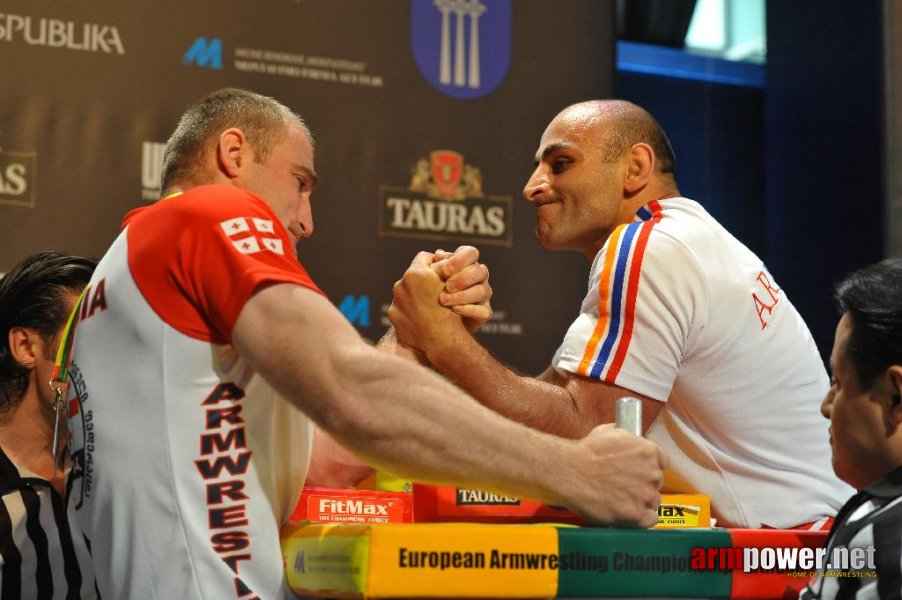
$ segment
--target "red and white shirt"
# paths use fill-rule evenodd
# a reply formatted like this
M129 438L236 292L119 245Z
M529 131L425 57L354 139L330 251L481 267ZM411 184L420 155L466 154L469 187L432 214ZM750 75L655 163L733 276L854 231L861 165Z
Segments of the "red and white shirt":
M321 293L295 257L287 231L264 201L236 187L201 186L127 215L122 232L100 262L87 291L79 316L69 376L71 448L76 464L71 502L90 542L101 596L113 598L274 598L288 595L278 537L280 525L289 517L303 485L310 454L313 430L308 418L251 369L230 343L233 326L247 300L261 287L275 283L293 283Z
M617 227L595 258L581 312L568 331L552 362L555 368L622 387L666 403L647 436L661 446L671 459L664 490L668 492L697 492L709 494L718 525L740 527L789 527L834 514L854 491L836 478L831 467L827 421L820 415L819 406L829 386L827 374L806 324L758 257L726 231L697 203L683 197L652 202L638 211L636 221Z

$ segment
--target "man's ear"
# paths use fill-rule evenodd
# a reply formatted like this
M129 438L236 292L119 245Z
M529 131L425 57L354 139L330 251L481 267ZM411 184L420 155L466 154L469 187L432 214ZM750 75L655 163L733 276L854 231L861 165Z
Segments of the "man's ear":
M217 141L216 152L216 158L219 168L227 177L232 178L239 177L242 173L242 169L251 158L249 154L250 147L243 132L239 129L235 128L229 128L221 133Z
M889 413L892 424L896 426L902 425L902 365L892 365L886 370L886 375L891 400Z
M654 171L655 159L654 153L652 149L648 144L642 143L636 143L627 152L627 172L626 179L624 183L624 190L630 195L642 190L646 186Z
M23 327L14 327L9 331L8 342L12 358L22 366L30 369L35 367L40 349L36 344L36 340L38 336L37 332L31 329Z

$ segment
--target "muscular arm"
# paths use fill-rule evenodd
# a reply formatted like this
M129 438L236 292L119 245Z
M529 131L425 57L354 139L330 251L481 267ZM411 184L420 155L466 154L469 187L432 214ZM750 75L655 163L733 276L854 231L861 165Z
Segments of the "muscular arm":
M313 448L305 482L305 486L349 489L355 487L373 471L371 467L350 451L337 442L334 438L317 426L314 432Z
M457 335L433 346L424 353L433 367L486 406L514 420L544 431L571 438L580 438L598 425L615 421L615 400L625 396L637 397L643 401L643 431L647 430L662 408L663 403L621 387L567 373L562 373L549 367L539 378L519 375L499 362L466 331L459 331Z
M599 424L613 422L615 402L619 397L634 396L643 400L643 424L646 431L664 405L660 402L623 388L591 379L549 369L537 378L519 375L497 361L466 329L460 319L429 298L435 298L438 290L435 280L415 261L402 280L395 286L393 304L389 312L389 317L402 341L419 349L430 365L486 406L507 417L535 428L566 437L579 438Z
M460 246L454 253L437 250L430 268L445 280L445 288L440 301L463 318L470 332L478 330L491 316L490 299L493 292L488 282L488 268L478 263L479 251L471 246ZM313 486L344 488L354 487L371 472L372 468L339 444L321 429L317 428L311 462L307 478L307 484ZM381 350L407 358L425 366L429 366L424 354L399 341L391 326L376 346Z
M620 431L600 429L576 443L525 428L486 409L449 383L420 366L367 345L328 300L307 289L288 284L276 284L256 292L245 305L233 329L233 344L245 359L284 396L294 402L338 442L371 463L403 477L442 484L477 487L569 506L595 522L653 525L665 460L653 444Z

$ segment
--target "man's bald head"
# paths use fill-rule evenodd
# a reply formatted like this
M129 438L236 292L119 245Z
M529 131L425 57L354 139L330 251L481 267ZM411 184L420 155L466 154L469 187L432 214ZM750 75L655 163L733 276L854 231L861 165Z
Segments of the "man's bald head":
M655 170L661 174L669 174L675 177L675 156L669 140L662 127L652 115L642 108L630 102L621 100L592 100L571 105L563 110L555 119L579 124L587 130L603 129L602 143L600 149L606 162L613 162L631 147L638 143L648 144L654 152L656 161Z

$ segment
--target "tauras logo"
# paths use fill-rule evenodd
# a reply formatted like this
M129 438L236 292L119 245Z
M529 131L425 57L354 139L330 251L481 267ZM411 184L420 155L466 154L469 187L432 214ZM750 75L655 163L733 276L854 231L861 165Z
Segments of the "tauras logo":
M0 151L0 204L34 207L34 186L36 163L36 152L12 152Z
M458 488L456 491L456 505L520 505L520 500L516 498L492 493L479 490Z
M379 235L484 243L510 246L512 238L511 196L492 196L484 193L481 170L464 162L462 154L449 150L432 151L429 159L420 159L411 171L411 178L407 190L385 186L380 187L381 202Z
M80 23L51 18L38 18L12 14L0 13L0 41L23 41L27 44L93 52L116 53L121 55L125 52L120 34L115 26L91 23Z
M388 516L387 507L371 502L365 502L362 500L337 500L324 498L319 500L319 513L363 515L383 515Z

